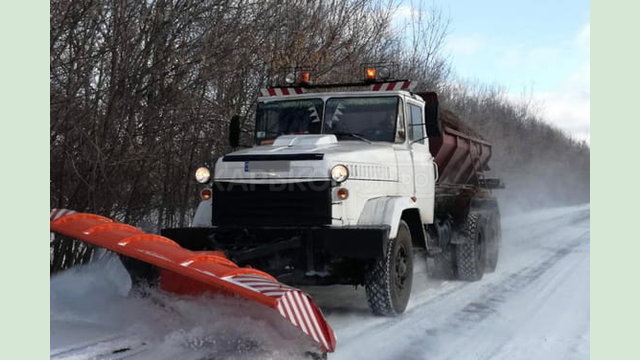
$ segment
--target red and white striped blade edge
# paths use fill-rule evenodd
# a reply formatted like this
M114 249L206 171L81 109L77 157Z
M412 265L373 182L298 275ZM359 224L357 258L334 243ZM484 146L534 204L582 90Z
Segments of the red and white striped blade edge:
M308 295L302 291L277 282L254 275L238 275L229 277L223 278L234 283L278 300L277 309L283 317L301 330L319 344L323 351L334 351L336 342L335 335L333 331L326 321L320 310Z
M304 88L298 87L278 87L274 88L264 88L260 90L260 94L262 97L275 96L284 96L293 95L304 94L305 92Z
M76 211L65 209L52 209L50 212L50 221L53 221L65 216L71 215L76 213Z
M371 91L386 91L401 90L412 91L415 86L415 82L409 81L398 81L396 82L378 83L371 85Z

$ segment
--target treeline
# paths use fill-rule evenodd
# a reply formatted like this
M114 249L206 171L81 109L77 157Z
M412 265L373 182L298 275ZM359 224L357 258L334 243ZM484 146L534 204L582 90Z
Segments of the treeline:
M287 66L304 66L314 69L315 81L351 80L359 75L360 63L393 61L399 64L400 74L421 81L421 88L441 91L446 105L461 114L495 144L494 169L505 172L510 187L506 194L520 194L519 185L531 191L547 191L551 200L573 202L588 201L588 168L589 149L540 122L535 115L505 100L499 93L475 92L447 87L451 69L440 53L446 39L447 21L434 8L413 13L403 27L392 22L399 7L391 0L318 1L300 0L276 1L235 0L223 1L189 0L51 0L50 12L50 206L97 213L153 230L166 226L186 226L197 203L198 187L193 179L193 170L230 150L226 142L228 121L236 113L243 119L242 130L250 134L255 101L260 89L274 80ZM88 258L87 249L56 238L51 244L52 272ZM587 189L586 196L578 191L578 186ZM550 204L537 200L536 206Z

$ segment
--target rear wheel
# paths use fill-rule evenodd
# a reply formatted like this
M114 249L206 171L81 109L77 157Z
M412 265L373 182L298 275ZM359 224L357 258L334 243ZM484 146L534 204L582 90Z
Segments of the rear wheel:
M487 249L486 272L494 272L497 266L499 255L499 251L501 243L501 230L500 215L498 211L493 211L490 216L488 223L488 232L489 234L487 244L486 243Z
M462 235L465 239L464 243L456 245L455 248L457 275L458 279L469 281L477 281L482 278L486 263L485 241L485 235L483 223L484 219L479 213L470 212L467 217L462 231Z
M376 260L373 266L365 275L365 287L368 304L372 312L377 315L390 316L395 316L405 311L411 293L413 270L413 252L411 235L409 227L405 221L401 220L399 227L397 236L389 241L386 254L380 259Z

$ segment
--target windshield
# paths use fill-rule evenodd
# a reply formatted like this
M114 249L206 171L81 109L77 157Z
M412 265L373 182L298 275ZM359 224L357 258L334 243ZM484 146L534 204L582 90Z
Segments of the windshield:
M301 100L292 100L263 103L258 104L256 115L256 144L269 144L277 137L281 135L292 134L319 134L321 130L321 124L323 105L322 99L305 99Z
M256 115L256 143L260 145L271 144L275 138L281 135L294 134L335 134L339 140L383 141L392 142L396 141L396 129L398 105L399 99L395 95L386 97L332 98L327 100L325 109L323 109L323 100L319 98L258 103Z
M391 142L395 141L395 130L397 119L398 97L367 97L365 98L332 98L327 101L324 122L323 132L327 134L335 134L339 139L344 138L353 137L363 138L370 141L387 141Z

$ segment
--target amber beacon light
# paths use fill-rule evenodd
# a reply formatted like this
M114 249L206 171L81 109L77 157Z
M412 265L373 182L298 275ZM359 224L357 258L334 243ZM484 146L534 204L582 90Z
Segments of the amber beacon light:
M368 80L375 80L377 75L377 71L375 67L369 67L365 68L365 79Z

